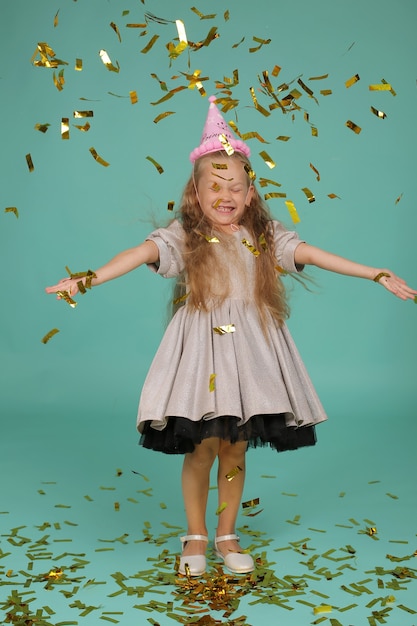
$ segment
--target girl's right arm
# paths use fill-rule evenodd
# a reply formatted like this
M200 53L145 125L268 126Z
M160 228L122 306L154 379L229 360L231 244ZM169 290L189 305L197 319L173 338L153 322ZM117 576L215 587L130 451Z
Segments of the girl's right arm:
M95 274L91 281L91 285L95 286L111 280L123 275L131 271L144 264L157 263L159 260L159 251L157 246L154 242L149 240L144 242L138 246L125 250L118 254L107 263L93 273ZM71 278L63 278L55 285L46 287L45 291L48 293L56 293L60 291L66 291L71 297L77 294L79 290L78 284L81 280L85 286L86 278L79 279L79 277Z

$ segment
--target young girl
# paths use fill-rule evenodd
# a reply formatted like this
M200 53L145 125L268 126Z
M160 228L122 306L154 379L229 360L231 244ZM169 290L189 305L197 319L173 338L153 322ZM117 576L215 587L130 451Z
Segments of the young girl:
M233 573L245 573L254 570L253 558L241 549L235 527L245 479L245 456L248 446L269 445L279 452L315 444L315 425L325 420L326 416L285 324L288 313L281 275L299 272L308 264L337 273L373 280L401 299L414 298L417 293L389 270L365 266L313 247L272 219L255 186L247 145L234 137L211 98L201 144L190 155L193 166L192 175L185 187L177 219L167 227L156 230L139 246L123 251L89 277L65 278L46 292L74 296L88 281L94 286L118 277L144 264L163 277L177 277L177 309L167 329L144 384L139 405L138 426L143 447L163 452L183 454L182 488L188 527L187 535L181 538L183 545L179 573L198 577L205 572L207 541L206 512L210 471L217 456L218 462L218 525L214 543L215 553Z

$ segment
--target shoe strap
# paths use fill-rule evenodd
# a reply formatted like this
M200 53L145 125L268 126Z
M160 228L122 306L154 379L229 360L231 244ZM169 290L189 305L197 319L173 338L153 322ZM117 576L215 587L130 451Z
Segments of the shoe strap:
M224 541L230 540L234 540L239 541L240 539L238 535L234 534L230 534L221 536L215 538L215 542L216 544Z
M208 542L208 537L204 535L194 534L196 535L188 535L181 537L180 536L180 540L183 544L189 541L196 540L198 540Z

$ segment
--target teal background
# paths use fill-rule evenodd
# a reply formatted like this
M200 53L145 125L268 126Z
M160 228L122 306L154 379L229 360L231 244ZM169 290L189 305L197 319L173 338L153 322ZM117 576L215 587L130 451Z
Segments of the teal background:
M188 83L182 74L201 70L207 95L220 93L215 84L239 69L239 83L232 91L240 106L224 115L244 132L256 131L270 143L249 139L256 175L278 181L297 208L301 221L293 227L283 200L269 200L274 215L312 244L375 267L387 267L416 287L416 109L417 9L414 0L320 1L199 2L195 6L203 13L217 13L214 19L200 20L187 2L115 0L0 1L0 110L0 242L2 301L0 312L1 375L0 380L2 507L2 531L23 522L38 523L54 513L54 501L78 502L73 515L86 523L77 540L93 544L104 518L119 533L120 520L133 533L149 516L158 524L160 499L167 502L170 522L185 523L178 489L181 459L152 454L137 447L135 417L141 386L166 324L171 285L143 268L82 296L75 310L45 294L44 287L65 276L66 264L73 272L97 268L120 250L140 243L155 226L168 221L167 202L178 199L190 172L189 152L198 144L209 104L196 89L185 89L163 104L151 105L165 95L151 73L167 83L169 90ZM288 324L330 418L318 431L318 447L278 458L263 450L250 452L246 497L260 496L266 507L265 515L253 519L253 526L273 535L277 518L302 512L319 526L321 518L340 521L336 493L351 489L346 515L379 516L402 537L415 537L416 345L416 304L400 302L375 283L310 270L312 293L287 278L292 315ZM111 501L98 493L94 509L80 504L79 496L113 480L117 466L149 475L156 498L114 522ZM318 104L303 92L295 118L276 109L267 119L254 109L249 88L259 88L258 76L278 64L282 69L273 86L300 78L314 90ZM183 19L189 40L202 42L213 25L221 36L199 52L184 53L170 63L165 45L176 37L175 25L149 22L146 34L124 27L127 22L143 22L145 10L168 20ZM53 84L52 71L29 63L38 42L46 41L68 65L64 66L65 86L60 93ZM300 492L303 503L283 511L259 475L276 471L279 466L281 490ZM365 485L376 477L402 497L401 510L390 513ZM94 110L87 134L74 128L73 110ZM98 57L102 47L120 67L120 73L109 72ZM367 89L383 78L391 84L397 95ZM46 502L36 493L43 481L57 481ZM63 117L70 117L70 140L62 141L59 128ZM111 166L104 168L88 153L91 145ZM277 164L271 171L258 154L265 149ZM250 54L254 36L272 41ZM148 55L140 52L155 33L160 37ZM45 346L40 340L54 326L61 330ZM344 125L348 118L363 128L358 136ZM309 186L317 200L310 205L300 188ZM153 118L168 109L176 113L154 125ZM319 134L315 138L303 116L304 108ZM347 90L344 82L357 73L361 80ZM162 176L145 157L149 155L164 167ZM33 129L36 123L50 123L46 135ZM30 153L36 170L29 174L25 154ZM381 120L370 112L370 105L387 113ZM122 43L109 25L112 20L120 27ZM139 104L130 104L130 90L138 91ZM83 72L74 71L75 58L83 59ZM124 496L134 487L131 476L124 485ZM271 102L258 91L258 100L265 108ZM20 218L3 210L16 205ZM280 134L292 137L287 143L275 140ZM332 89L332 95L320 96L320 89ZM307 80L328 73L326 81ZM321 172L317 182L310 162ZM52 20L59 9L57 28Z

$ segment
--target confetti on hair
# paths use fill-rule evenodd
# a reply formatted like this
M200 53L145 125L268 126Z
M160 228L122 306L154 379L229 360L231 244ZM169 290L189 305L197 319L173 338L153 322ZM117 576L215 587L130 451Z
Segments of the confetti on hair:
M264 199L267 200L277 198L283 198L287 197L287 194L283 192L270 192L265 194L264 195Z
M160 174L162 174L164 171L161 165L154 159L150 156L147 156L146 159L152 163Z
M17 207L6 207L4 211L6 213L14 213L14 214L18 219L19 215Z
M360 134L361 130L362 130L361 127L360 127L350 120L347 120L345 125L349 128L356 134Z
M41 339L42 343L46 344L55 334L59 333L59 330L57 328L53 328Z
M256 257L258 257L260 255L260 251L256 249L256 247L252 244L245 238L243 239L242 240L242 244Z
M104 160L97 152L94 147L90 147L89 150L94 159L100 164L105 167L107 167L111 164L110 163Z
M345 87L348 88L349 88L360 80L360 78L358 74L357 74L353 76L346 81L345 82Z

